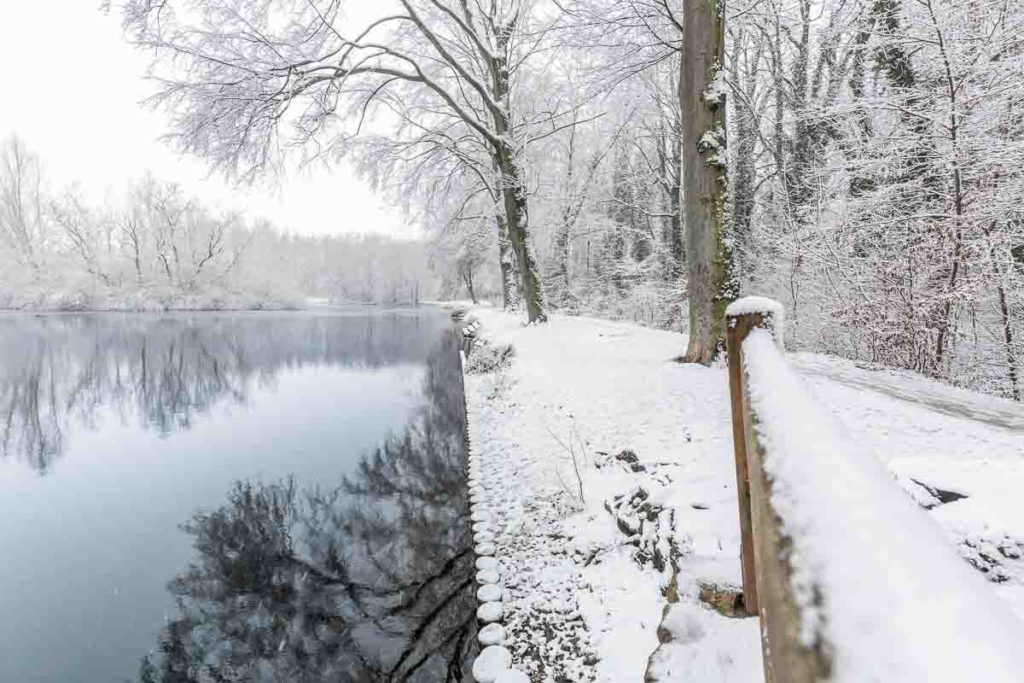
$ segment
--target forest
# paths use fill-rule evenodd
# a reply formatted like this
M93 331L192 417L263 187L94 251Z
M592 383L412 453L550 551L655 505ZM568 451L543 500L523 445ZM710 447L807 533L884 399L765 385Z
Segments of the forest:
M394 0L367 15L368 7L336 0L130 0L120 7L127 38L151 57L152 106L166 112L171 143L240 182L256 181L287 158L353 164L376 189L404 208L429 236L422 246L375 238L301 238L198 207L155 180L139 181L122 208L96 212L63 195L39 199L35 162L13 142L3 155L0 219L6 291L38 291L46 278L85 280L93 290L146 293L157 300L202 289L247 292L262 300L302 295L354 300L409 300L428 296L490 299L539 323L552 311L632 320L689 334L685 360L711 363L722 351L724 305L742 293L769 295L786 305L786 345L914 371L959 385L1020 400L1024 301L1024 222L1019 199L1024 189L1024 6L1013 0L486 0Z
M286 231L265 220L248 220L235 213L204 205L177 185L147 175L126 186L122 197L94 206L77 187L57 188L46 176L44 162L14 136L0 144L0 308L59 310L276 309L306 306L307 297L347 303L414 304L430 295L432 278L427 267L425 247L421 241L366 234L298 235Z

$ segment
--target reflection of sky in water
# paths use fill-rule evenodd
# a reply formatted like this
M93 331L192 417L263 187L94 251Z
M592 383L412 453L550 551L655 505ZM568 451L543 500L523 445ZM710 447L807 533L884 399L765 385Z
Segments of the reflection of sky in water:
M9 430L20 424L49 433L49 443L61 444L39 460L15 452L0 460L0 588L4 597L0 622L0 681L121 681L137 674L139 659L155 647L162 626L178 613L166 582L193 560L192 539L178 528L196 512L224 505L226 493L237 479L271 482L293 474L298 486L336 487L344 476L357 477L360 457L403 428L424 406L425 359L446 325L444 316L432 312L422 317L400 316L396 318L282 314L275 322L251 316L150 316L147 324L112 316L113 326L83 316L67 317L68 323L10 334L11 317L0 320L0 346L18 344L18 352L0 360L0 397L6 397ZM28 403L21 418L12 418L11 402ZM148 337L148 356L143 364L139 353ZM25 365L19 370L8 363L14 356ZM40 377L15 386L33 372Z

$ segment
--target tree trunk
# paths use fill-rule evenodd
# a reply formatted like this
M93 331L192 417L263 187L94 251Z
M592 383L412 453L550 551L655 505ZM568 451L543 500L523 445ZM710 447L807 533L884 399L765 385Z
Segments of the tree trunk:
M543 293L539 277L536 259L529 236L528 204L524 178L511 149L504 146L501 155L504 180L503 194L508 222L508 235L519 266L521 279L521 292L526 305L528 322L546 322L547 316L544 307Z
M502 56L492 56L491 72L493 81L494 98L502 107L494 116L494 129L499 142L494 150L494 156L500 175L500 184L504 202L508 234L520 273L521 295L525 301L529 323L546 322L547 316L544 307L544 299L535 256L530 239L526 180L516 157L516 152L509 138L511 131L510 121L509 72L506 58ZM506 55L512 26L498 30L496 38L499 55Z
M679 71L676 86L676 111L672 120L661 119L658 130L658 167L661 178L662 191L662 209L668 219L663 226L662 241L667 247L661 276L668 282L674 282L683 275L682 268L685 256L683 244L682 207L682 188L681 131L678 124L682 114L678 110L680 99L682 76L682 69Z
M568 144L566 164L566 174L563 187L564 202L561 212L560 222L556 225L552 239L552 264L547 283L549 296L553 295L556 306L565 307L569 301L569 262L570 256L569 249L572 226L575 219L574 169L576 144L576 129L574 125L570 130Z
M477 304L478 300L475 292L471 268L466 267L462 269L462 278L468 293L473 304Z
M673 135L671 164L672 163L671 191L670 198L671 206L669 212L671 216L669 225L670 235L669 243L672 257L675 262L673 269L675 276L682 275L682 268L685 262L684 231L682 212L683 179L682 154L680 133L677 129Z
M561 222L556 226L552 242L552 258L554 262L550 276L554 281L549 280L549 291L554 288L556 305L565 306L570 299L570 286L569 263L570 256L569 243L571 228L571 217L563 214Z
M953 304L957 296L957 287L963 252L962 218L964 214L965 196L962 174L958 157L959 145L958 87L953 73L951 58L947 50L944 36L939 27L929 3L928 8L931 14L936 34L936 43L943 61L946 84L946 94L949 104L949 121L948 125L950 149L950 162L954 213L952 262L946 288L946 296L937 335L934 372L938 374L942 372L942 367L947 351L947 335L951 338L955 337L956 329L956 322Z
M808 73L810 57L810 36L811 14L810 0L799 0L800 30L798 39L789 38L791 42L795 42L796 54L787 83L788 106L793 113L793 135L788 147L790 152L786 170L787 174L788 208L791 219L798 225L808 220L807 211L814 194L812 177L814 150L808 115Z
M495 217L498 233L498 251L504 310L509 311L516 310L519 306L520 299L515 270L514 254L509 236L506 217L503 209L496 208Z
M740 59L745 46L740 40L736 40L731 58L733 72L738 80L737 87L743 87L744 100L734 105L735 120L734 165L731 170L732 188L732 234L735 239L735 262L745 278L750 278L755 263L748 257L752 247L751 233L753 216L755 187L757 179L756 158L759 131L757 114L750 108L756 94L757 77L748 74L741 82L739 76L741 72Z
M684 28L682 62L683 75L680 104L683 115L683 135L684 200L690 331L688 349L682 361L709 364L725 349L725 308L735 296L731 265L732 255L726 239L725 208L727 181L726 171L725 98L721 88L713 88L718 69L724 64L724 0L684 0Z
M1009 382L1011 387L1011 395L1015 401L1021 401L1021 393L1019 385L1018 366L1014 345L1012 324L1006 289L1000 284L997 288L1000 316L1002 324Z

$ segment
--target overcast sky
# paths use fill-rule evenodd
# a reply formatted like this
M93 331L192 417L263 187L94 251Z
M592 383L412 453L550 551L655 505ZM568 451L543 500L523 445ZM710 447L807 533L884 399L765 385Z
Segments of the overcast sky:
M78 182L87 194L98 200L110 191L119 196L127 182L151 171L157 178L175 181L210 204L244 211L249 217L267 217L280 227L307 234L374 231L403 236L415 235L398 210L389 210L348 167L292 175L278 187L235 188L218 176L209 177L206 166L195 158L179 156L158 139L165 129L161 113L138 106L151 87L142 77L148 59L124 41L117 9L108 16L97 10L101 0L0 0L0 64L4 64L2 102L0 106L0 139L15 132L42 157L48 177L57 183Z

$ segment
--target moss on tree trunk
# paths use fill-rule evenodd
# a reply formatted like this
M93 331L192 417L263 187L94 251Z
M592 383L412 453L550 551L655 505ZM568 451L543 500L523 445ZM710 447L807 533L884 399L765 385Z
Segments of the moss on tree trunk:
M725 92L716 85L716 78L724 59L724 0L684 0L684 26L680 104L683 120L683 195L690 327L688 348L683 362L712 363L724 349L725 333L725 308L735 295L732 273L732 254L727 237L726 210L727 172L726 165Z

